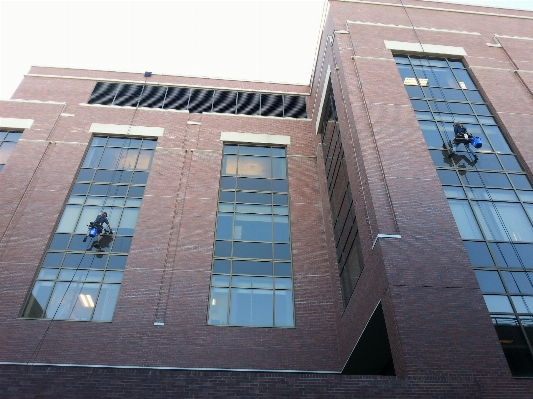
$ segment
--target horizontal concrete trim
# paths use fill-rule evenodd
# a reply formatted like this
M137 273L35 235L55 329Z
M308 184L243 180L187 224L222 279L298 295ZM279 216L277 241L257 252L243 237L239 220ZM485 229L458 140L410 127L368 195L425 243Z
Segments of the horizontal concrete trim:
M252 369L242 369L220 368L191 368L169 367L145 366L126 366L128 365L120 366L104 365L82 364L66 364L44 363L36 363L30 362L26 363L18 362L0 362L0 365L34 366L57 367L76 367L97 368L120 369L154 370L164 370L187 371L206 371L229 372L255 372L278 373L292 373L315 374L342 374L338 371L318 371L300 370Z
M396 28L409 29L413 29L430 31L443 32L463 34L476 35L481 35L480 33L476 32L463 31L431 28L419 27L399 25L387 24L358 21L353 21L347 20L346 22L349 24L355 24L375 26L379 26Z
M529 37L522 37L514 36L500 35L496 34L493 36L504 38L514 39L521 40L533 40L533 38Z
M228 91L232 91L249 92L271 94L297 95L304 96L309 96L311 93L307 93L284 91L265 90L253 89L235 88L231 87L219 86L193 85L189 84L180 84L164 82L153 82L155 81L146 82L143 80L132 80L110 79L103 78L83 77L72 76L64 75L65 76L57 75L33 74L26 74L23 76L32 77L37 77L61 79L84 80L99 82L122 83L126 83L143 85L162 86L174 87L191 88L208 89ZM260 82L264 84L268 82ZM210 77L205 79L211 79Z
M388 50L400 52L405 53L419 53L428 54L450 56L448 55L457 56L467 56L466 52L463 47L447 46L418 43L392 41L384 40L385 46Z
M184 75L165 73L153 73L153 76L169 76L174 77L195 78L199 79L220 80L242 82L255 83L270 84L285 85L300 86L308 88L308 84L298 83L282 82L268 81L252 80L246 79L244 80L240 79L217 77L200 76L190 75ZM86 69L75 68L71 67L63 66L39 65L32 65L32 67L52 68L57 69L86 70ZM116 70L94 69L90 69L91 71L114 72L122 73L141 74L139 71L122 71ZM149 84L154 84L154 82L146 82ZM144 80L139 81L144 83Z
M162 137L164 133L164 128L158 127L152 127L138 126L126 125L106 124L92 123L89 132L92 133L98 133L118 135L132 135L139 136L158 137Z
M0 117L0 128L9 129L30 129L34 122L34 120L32 119L6 118Z
M460 13L480 15L502 17L524 19L533 19L533 17L522 16L518 15L508 14L494 13L490 13L477 11L473 11L457 9L432 7L409 5L388 3L384 3L372 1L356 0L338 0L338 1L354 3L369 4L383 6L401 7L405 8L422 9L440 11Z
M371 57L362 56L351 56L351 59L365 59L383 61L394 62L396 61L392 58Z
M302 121L311 121L311 119L307 118L300 118L284 117L268 116L254 115L236 114L222 113L204 112L203 115L221 116L236 117L257 118L264 118L280 120L281 119L285 120Z
M59 105L64 105L67 103L65 102L46 101L36 100L35 100L15 99L11 99L7 100L0 100L0 102L3 101L13 102L30 103L44 104Z
M43 140L29 139L21 139L23 138L19 139L19 142L26 142L39 143L58 144L82 145L85 146L89 143L83 142L78 142L58 141Z
M252 143L267 144L275 144L287 146L290 145L290 136L280 135L259 134L251 133L227 132L221 132L220 140L227 142Z

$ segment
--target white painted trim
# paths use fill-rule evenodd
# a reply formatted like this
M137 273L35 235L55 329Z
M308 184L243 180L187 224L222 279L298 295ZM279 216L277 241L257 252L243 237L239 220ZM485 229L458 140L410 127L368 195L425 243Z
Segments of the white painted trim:
M30 129L34 122L34 120L32 119L7 118L0 117L0 128L9 129Z
M227 132L221 132L220 141L229 142L249 143L268 144L274 144L286 146L290 145L290 136L282 135L259 134L251 133Z
M326 93L328 84L330 80L331 68L329 64L327 69L323 87L322 94L316 120L315 133L318 134L319 125L321 120L322 112L325 100Z
M424 30L428 31L443 32L463 34L476 35L481 35L481 33L475 32L463 31L443 29L431 28L419 27L399 25L387 24L377 23L358 21L353 21L347 20L346 22L349 24L354 24L374 26L387 27L395 28L410 29Z
M99 107L110 108L126 110L137 109L140 111L152 111L173 112L180 113L189 114L189 110L182 110L164 109L158 108L138 107L140 108L125 106L116 106L110 105L94 104L80 103L77 105L87 107Z
M64 105L67 103L65 102L46 101L34 100L14 99L8 99L6 100L0 100L0 102L6 101L7 102L12 102L31 103L45 104L60 105Z
M185 88L194 88L212 90L230 91L245 92L288 95L303 96L309 96L310 93L268 90L252 89L218 86L195 85L187 84L180 84L164 82L159 82L138 80L129 80L113 79L89 77L66 76L39 74L25 74L24 77L38 77L60 79L86 80L98 82L123 83L135 84L142 85L163 86Z
M384 40L385 47L389 50L410 53L420 53L436 55L453 56L467 56L467 54L463 47L447 46L428 44L413 43L409 42L401 42Z
M513 36L503 35L495 34L494 36L502 38L514 39L521 40L533 40L533 38L531 37L523 37Z
M164 133L164 128L158 127L152 127L138 126L126 125L106 124L92 123L89 132L92 133L97 133L117 135L132 135L139 136L158 137L162 137Z
M231 78L188 75L164 73L165 72L159 73L153 72L151 77L160 76L181 77L188 78L192 78L214 80L220 80L240 82L255 83L277 84L281 85L285 85L300 86L307 89L308 85L303 83L279 82L271 81L251 80L247 79L246 80ZM62 69L66 69L82 71L96 71L105 72L124 73L137 74L141 75L144 72L134 71L115 70L97 69L87 69L63 66L43 65L33 65L30 67L45 68ZM148 80L146 84L158 84ZM144 79L139 81L144 83ZM86 79L92 79L91 77Z
M491 16L512 18L525 19L533 19L533 17L522 16L509 14L491 13L484 12L463 10L459 9L443 8L409 5L401 4L385 3L372 1L356 0L339 0L337 1L345 2L365 4L369 4L383 6L389 6L406 8L421 9L450 12L463 13L467 14L484 15Z

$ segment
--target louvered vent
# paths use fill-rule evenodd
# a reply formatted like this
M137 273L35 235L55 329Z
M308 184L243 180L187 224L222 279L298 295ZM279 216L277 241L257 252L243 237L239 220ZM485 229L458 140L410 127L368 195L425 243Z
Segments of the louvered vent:
M187 110L191 113L199 113L208 112L253 115L298 118L307 118L305 96L251 93L253 92L222 91L203 89L159 86L109 83L105 82L98 82L87 103L91 104L122 106L156 108L179 110Z

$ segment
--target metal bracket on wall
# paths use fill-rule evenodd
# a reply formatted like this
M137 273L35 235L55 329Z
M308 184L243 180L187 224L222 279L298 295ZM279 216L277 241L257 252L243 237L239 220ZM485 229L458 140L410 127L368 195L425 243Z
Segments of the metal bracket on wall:
M401 237L401 235L387 234L377 234L377 235L374 240L372 246L372 250L373 250L376 244L378 239L381 238L396 238L400 239Z

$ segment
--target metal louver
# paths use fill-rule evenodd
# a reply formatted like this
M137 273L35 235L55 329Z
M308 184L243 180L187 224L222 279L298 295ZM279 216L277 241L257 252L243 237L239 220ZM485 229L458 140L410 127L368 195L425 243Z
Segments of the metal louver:
M154 108L178 110L187 110L191 113L200 113L207 112L297 118L307 118L305 96L274 94L221 90L173 87L149 85L124 84L104 82L97 82L89 99L88 104Z

